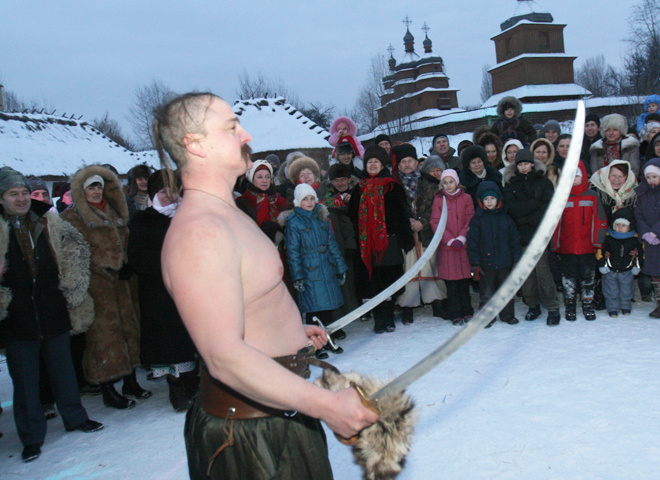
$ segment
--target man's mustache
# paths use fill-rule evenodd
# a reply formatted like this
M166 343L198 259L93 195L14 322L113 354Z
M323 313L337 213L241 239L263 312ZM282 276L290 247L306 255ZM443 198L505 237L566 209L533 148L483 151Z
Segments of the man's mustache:
M251 160L251 155L252 151L251 147L247 144L246 144L242 146L241 150L241 154L243 158L247 161L247 160Z

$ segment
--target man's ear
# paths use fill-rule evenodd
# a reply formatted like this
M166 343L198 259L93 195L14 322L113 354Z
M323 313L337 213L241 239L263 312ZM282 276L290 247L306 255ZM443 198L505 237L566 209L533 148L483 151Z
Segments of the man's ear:
M183 143L187 151L191 154L200 157L204 158L205 156L204 148L202 142L204 136L198 133L186 133L183 138Z

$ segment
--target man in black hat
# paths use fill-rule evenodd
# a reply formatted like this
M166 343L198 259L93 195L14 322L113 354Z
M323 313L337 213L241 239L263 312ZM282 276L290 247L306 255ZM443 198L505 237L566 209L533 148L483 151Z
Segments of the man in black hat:
M585 119L585 129L580 158L586 167L588 175L591 175L590 166L591 155L590 150L592 144L602 138L600 131L600 119L598 115L594 113L589 113Z

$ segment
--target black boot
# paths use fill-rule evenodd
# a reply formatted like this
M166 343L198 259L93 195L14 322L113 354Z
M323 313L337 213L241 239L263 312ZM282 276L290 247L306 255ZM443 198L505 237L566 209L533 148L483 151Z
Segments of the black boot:
M432 313L434 317L439 317L444 319L448 319L446 308L446 300L435 300L431 302L432 309Z
M660 277L652 277L652 284L655 294L657 306L649 315L650 317L655 318L660 318Z
M537 307L530 307L526 315L525 316L525 320L528 321L532 321L539 317L541 314L541 310L540 305L535 306Z
M582 304L582 308L583 314L586 320L591 321L595 320L596 318L596 314L594 310L594 306L592 301L583 301Z
M572 302L573 303L566 303L565 306L565 314L566 320L571 321L575 321L576 319L576 303Z
M187 387L185 380L182 375L178 378L171 375L167 375L167 381L169 389L169 399L175 411L180 412L186 411L190 406L193 398L186 387Z
M119 409L130 409L134 407L136 403L134 400L127 399L119 394L115 389L113 380L108 382L104 382L100 384L104 405L114 408Z
M403 307L402 310L402 323L405 325L412 324L413 322L413 309L409 307Z
M558 309L554 310L548 311L547 321L547 325L550 326L555 326L559 324L560 320L560 314Z
M123 381L122 393L125 397L137 399L146 399L152 396L152 392L142 389L140 385L138 384L135 369L131 374L123 377Z

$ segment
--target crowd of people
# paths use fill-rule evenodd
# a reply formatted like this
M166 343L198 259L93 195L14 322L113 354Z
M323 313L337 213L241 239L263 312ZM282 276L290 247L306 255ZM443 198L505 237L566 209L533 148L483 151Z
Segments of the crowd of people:
M472 292L478 292L480 306L486 303L508 276L537 229L550 202L572 139L556 120L533 126L522 116L523 105L514 97L504 97L497 106L498 120L475 131L472 141L463 141L454 149L447 135L434 135L428 155L419 155L415 146L380 135L363 148L352 119L340 116L330 128L330 159L314 159L301 152L255 160L244 174L238 167L230 197L248 220L259 229L282 266L273 284L286 286L305 324L326 326L386 289L424 255L438 226L444 205L448 213L445 230L430 261L404 286L360 319L373 322L374 333L395 332L398 311L402 325L414 323L414 308L430 304L433 315L459 326L473 318ZM146 368L148 380L166 376L171 404L176 411L186 411L192 405L200 384L211 385L217 365L200 366L200 355L222 355L205 344L182 318L186 311L161 261L168 232L185 194L206 208L222 197L209 193L202 178L189 184L170 172L138 164L127 173L128 184L124 187L112 165L84 166L59 188L55 206L46 183L38 177L27 178L9 167L0 168L0 265L0 339L14 387L14 415L26 462L39 457L48 419L61 416L67 431L96 432L104 425L88 418L79 396L101 394L106 407L128 410L153 395L137 382L136 367ZM523 319L533 322L547 309L546 325L558 325L562 294L565 320L576 321L578 303L586 320L595 321L599 309L612 317L631 314L636 278L643 301L655 297L659 306L649 315L660 319L660 96L650 96L636 126L631 127L623 115L587 115L579 166L569 198L552 240L519 293L528 309ZM322 345L323 330L304 327L320 360L343 350L332 342ZM499 314L501 322L517 325L513 299ZM190 246L170 244L169 256L185 255ZM191 158L207 147L183 145ZM347 334L338 329L331 338L342 340Z

